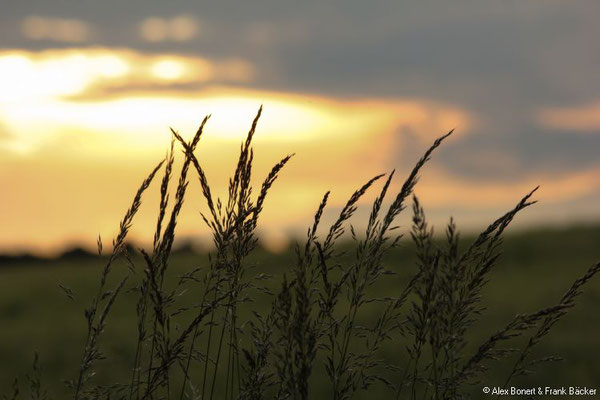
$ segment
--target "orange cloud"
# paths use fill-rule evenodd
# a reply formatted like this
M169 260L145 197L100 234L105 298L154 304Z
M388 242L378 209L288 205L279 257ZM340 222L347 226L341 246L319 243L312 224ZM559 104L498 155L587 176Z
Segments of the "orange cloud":
M450 174L431 166L425 173L425 177L420 184L417 191L427 204L433 207L446 207L457 206L473 208L505 207L509 206L516 201L518 196L527 192L540 185L536 198L547 204L563 203L589 195L600 192L600 164L584 170L561 174L541 174L515 181L507 182L486 182L472 181Z
M92 29L87 22L77 19L70 19L49 17L37 16L30 16L23 20L21 26L21 32L27 38L33 40L45 40L70 43L79 43L87 41L90 38Z
M589 104L573 107L553 107L545 108L539 111L537 117L538 123L547 128L554 129L568 130L582 132L596 132L600 131L600 100Z
M182 15L170 19L155 17L150 17L143 20L139 27L139 35L144 41L155 43L169 41L183 42L191 40L198 36L200 32L200 23L196 18L186 15Z

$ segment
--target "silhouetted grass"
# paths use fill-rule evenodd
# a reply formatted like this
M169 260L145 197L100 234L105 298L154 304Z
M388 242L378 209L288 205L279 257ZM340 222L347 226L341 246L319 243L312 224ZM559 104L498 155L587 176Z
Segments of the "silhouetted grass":
M209 118L205 118L189 143L176 131L168 156L144 180L122 222L90 306L85 311L87 330L80 364L72 380L66 382L73 399L246 399L306 399L322 396L338 400L355 398L373 386L385 391L387 398L434 399L457 399L469 396L471 385L505 358L512 364L503 383L505 387L518 376L555 357L533 359L534 349L574 306L583 286L600 270L598 262L576 281L556 304L509 319L479 343L474 343L475 322L486 315L481 296L498 262L504 232L519 212L533 204L534 189L466 246L462 246L453 219L448 223L445 240L436 240L414 191L420 172L433 153L452 132L437 139L416 164L397 193L389 195L394 173L374 176L353 193L332 224L324 227L321 219L328 205L329 192L321 199L305 238L296 244L292 262L289 258L278 278L266 273L274 268L256 265L252 256L259 246L256 231L268 193L292 156L287 156L274 166L257 191L251 185L254 155L252 142L261 113L260 109L243 144L225 199L215 198L200 161L194 154ZM196 174L208 211L201 217L215 244L206 268L177 268L178 277L172 274L172 254L179 214L184 204L191 174ZM97 372L117 361L103 358L101 338L123 293L138 297L130 321L134 338L123 338L123 343L132 343L130 374L108 384L94 382ZM158 214L152 249L131 255L124 243L145 192L163 165ZM411 200L414 259L386 258L402 241L395 222ZM362 199L379 184L364 231L359 232L349 223ZM28 383L30 399L49 398L43 387L37 354ZM175 143L182 147L184 160L176 184L174 202L170 205L169 190L174 175ZM377 288L398 273L407 274L411 275L383 295ZM389 344L403 344L406 354L386 357ZM329 388L315 387L315 369L327 376ZM115 272L112 265L121 257L130 268ZM77 299L76 290L61 286L69 299ZM20 398L17 382L7 400ZM98 250L101 255L104 248L99 238ZM352 244L341 243L349 235Z

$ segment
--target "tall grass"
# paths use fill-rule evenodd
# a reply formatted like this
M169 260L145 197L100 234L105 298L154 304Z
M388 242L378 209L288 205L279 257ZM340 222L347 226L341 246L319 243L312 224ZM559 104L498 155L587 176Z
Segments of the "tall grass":
M305 238L295 246L295 261L277 278L268 276L248 260L258 245L256 230L267 196L292 155L285 156L275 165L257 190L252 185L254 152L251 144L263 109L259 110L243 143L225 198L215 198L200 160L194 154L210 117L206 117L190 141L175 131L167 157L145 178L121 223L111 253L101 274L96 296L85 311L88 332L83 341L81 364L68 384L74 400L101 399L153 400L164 399L286 399L303 400L315 397L314 370L326 375L330 383L327 398L347 400L376 385L387 388L388 399L457 399L467 396L471 385L502 359L512 360L504 385L508 386L515 377L530 372L532 367L555 358L532 360L533 349L574 306L583 286L600 270L600 264L593 265L577 280L557 303L537 311L520 314L496 328L482 343L474 346L471 327L483 312L482 292L499 257L503 234L518 213L533 204L535 189L525 195L509 211L490 224L467 248L461 248L455 221L449 220L444 241L435 240L424 210L414 192L422 168L452 131L436 140L417 163L396 194L390 194L395 171L369 179L352 194L332 224L323 227L322 218L330 200L327 192L319 203ZM176 235L179 214L185 202L188 185L193 182L201 188L207 211L201 217L215 244L206 269L190 267L184 275L172 280L169 262ZM101 340L119 296L126 289L134 290L138 297L135 314L131 319L137 330L130 375L108 386L94 383L95 370L110 367L111 360L103 360ZM151 249L140 249L143 267L138 266L124 244L145 192L162 168L160 199ZM398 245L401 237L394 222L408 207L413 212L410 234L416 253L416 265L406 265L404 260L386 260L387 252ZM378 186L363 233L350 224L360 201ZM32 399L49 398L41 387L41 370L36 356L29 392ZM388 343L405 343L403 362L391 364L381 349ZM377 298L377 285L383 280L398 279L398 286L394 294ZM175 177L175 145L183 150L183 165ZM112 265L122 256L130 267L126 272L115 272ZM395 278L396 272L413 269L408 281ZM6 399L20 398L18 383ZM354 243L351 251L340 243L349 236ZM266 309L256 306L259 298L271 305ZM172 181L176 181L174 200L169 197ZM101 254L104 246L99 238L98 250ZM520 349L506 347L524 343ZM116 278L117 286L106 288Z

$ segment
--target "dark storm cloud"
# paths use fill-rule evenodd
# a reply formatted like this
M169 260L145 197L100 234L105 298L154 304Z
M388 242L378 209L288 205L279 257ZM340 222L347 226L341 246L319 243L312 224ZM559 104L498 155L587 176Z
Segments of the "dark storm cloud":
M448 146L441 159L451 170L472 178L508 178L543 170L574 170L596 163L600 135L580 135L570 132L544 131L533 123L533 116L540 107L584 104L599 97L600 81L597 77L597 67L600 63L600 49L598 45L600 4L597 0L582 1L542 0L512 1L421 1L417 2L351 1L336 2L326 1L286 2L278 0L201 2L165 1L47 1L3 2L1 46L39 48L57 44L27 41L18 33L21 18L32 15L78 18L89 22L95 35L88 44L132 47L150 51L182 51L216 57L243 56L256 65L259 71L256 87L343 96L414 97L440 100L461 106L477 116L480 123L475 132ZM136 28L144 18L151 16L171 17L179 14L189 14L198 18L202 26L202 35L192 42L151 44L140 40ZM500 172L494 167L491 154L503 153L514 162Z

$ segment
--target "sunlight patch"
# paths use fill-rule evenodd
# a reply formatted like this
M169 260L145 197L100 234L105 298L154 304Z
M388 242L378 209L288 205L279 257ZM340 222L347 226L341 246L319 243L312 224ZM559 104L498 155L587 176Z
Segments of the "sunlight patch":
M14 50L0 51L0 85L3 89L0 93L0 102L24 102L28 104L42 100L55 100L69 96L90 96L112 90L145 87L150 89L172 84L190 83L202 83L210 81L229 82L247 82L254 77L254 68L246 60L237 59L210 60L202 57L167 54L147 54L131 50L119 49L93 48L89 49L60 49L37 52Z

